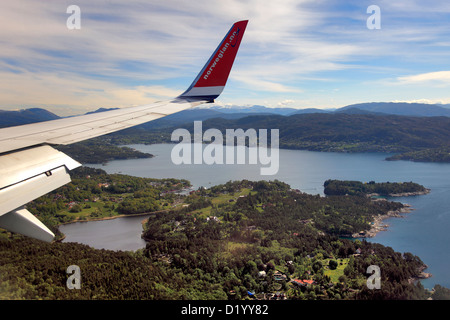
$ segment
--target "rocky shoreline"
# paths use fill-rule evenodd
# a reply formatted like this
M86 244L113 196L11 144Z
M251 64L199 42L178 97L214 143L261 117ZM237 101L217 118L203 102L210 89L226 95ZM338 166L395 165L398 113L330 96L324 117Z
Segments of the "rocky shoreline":
M385 214L374 217L371 228L368 230L359 232L352 235L353 238L370 238L374 237L377 233L382 231L386 231L389 226L388 224L383 223L383 220L393 217L403 218L405 213L409 213L413 210L410 205L404 203L404 207L398 210L394 211L389 211Z
M375 237L378 233L382 231L386 231L389 225L383 222L385 219L393 217L400 218L404 218L406 214L412 212L414 209L408 204L403 204L403 207L401 209L393 211L389 211L385 214L374 217L371 228L368 230L359 232L352 235L353 238L371 238ZM424 264L418 271L416 276L409 279L408 282L413 283L425 279L432 277L432 274L424 271L429 267ZM388 195L391 197L404 197L409 196L424 195L430 193L431 189L426 189L423 191L394 194ZM373 199L373 201L388 201L384 198L380 198L378 199ZM381 196L378 194L369 194L368 197Z
M412 196L423 195L427 194L431 192L431 189L425 189L424 191L408 192L395 194L391 194L388 196L393 197L405 197Z
M390 211L385 214L374 217L371 228L368 230L359 232L352 235L353 238L370 238L374 237L377 233L382 231L386 231L389 226L388 224L383 223L383 220L393 217L403 218L405 213L409 213L414 209L408 204L403 204L403 207L401 209L394 211ZM430 193L431 189L426 189L422 191L413 192L409 192L394 194L389 194L390 197L404 197L411 196L424 195ZM381 195L375 193L373 194L367 194L367 197L371 198L381 196ZM373 199L373 201L388 201L384 198L379 198L377 199Z
M427 194L431 192L431 189L426 189L422 191L410 192L399 193L391 194L387 195L387 197L407 197L412 196L423 195ZM372 194L367 194L367 197L383 197L386 195L381 195L377 193L370 193Z
M420 280L426 279L432 277L432 274L430 273L424 272L428 267L425 263L418 271L418 275L409 279L408 280L409 283L414 283Z

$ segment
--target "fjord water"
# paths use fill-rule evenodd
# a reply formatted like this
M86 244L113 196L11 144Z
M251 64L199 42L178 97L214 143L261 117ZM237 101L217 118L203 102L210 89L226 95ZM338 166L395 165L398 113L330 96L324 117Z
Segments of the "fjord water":
M421 281L425 287L432 288L436 283L450 288L450 278L446 273L450 266L450 191L450 164L422 163L403 161L386 161L387 154L373 153L360 153L356 154L317 152L294 150L279 150L279 172L272 176L264 176L260 174L260 165L249 165L225 164L221 165L191 164L174 165L171 160L172 144L158 144L154 145L131 145L134 149L154 154L155 158L112 161L105 165L88 165L105 170L109 173L120 173L143 177L162 178L181 178L189 180L195 189L202 186L206 188L232 180L278 180L288 183L291 187L307 193L323 195L323 184L325 180L332 179L386 182L414 181L432 190L430 194L408 197L392 198L392 200L410 204L415 210L401 218L392 218L384 221L390 226L387 230L368 240L392 247L395 251L412 253L420 257L429 267L426 271L432 273L434 277ZM134 250L144 247L145 243L140 237L142 230L141 222L145 217L128 217L105 221L70 224L61 227L61 231L66 234L66 241L71 241L85 243L93 247L117 250Z

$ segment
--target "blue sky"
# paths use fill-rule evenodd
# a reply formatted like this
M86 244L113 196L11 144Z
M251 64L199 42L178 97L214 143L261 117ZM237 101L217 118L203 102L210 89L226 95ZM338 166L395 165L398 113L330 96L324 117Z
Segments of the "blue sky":
M9 110L31 107L44 107L60 115L78 114L104 107L123 107L145 104L174 97L188 87L219 42L235 21L248 19L249 23L226 88L216 102L220 105L264 105L270 107L315 108L335 108L355 103L379 101L400 101L434 103L450 103L450 2L441 0L431 1L397 1L365 0L353 1L299 0L271 1L213 0L187 1L183 0L147 1L51 1L3 1L0 7L2 28L0 28L0 109ZM65 9L74 3L81 8L81 30L69 30L65 23L70 16ZM366 11L371 4L380 7L381 30L369 30L365 22L372 15Z

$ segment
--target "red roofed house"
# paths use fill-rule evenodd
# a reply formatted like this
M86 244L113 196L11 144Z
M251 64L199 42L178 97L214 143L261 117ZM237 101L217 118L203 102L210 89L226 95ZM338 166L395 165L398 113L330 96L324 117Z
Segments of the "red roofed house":
M307 280L309 279L302 280L298 279L294 279L291 281L297 285L302 286L306 286L314 284L314 280Z

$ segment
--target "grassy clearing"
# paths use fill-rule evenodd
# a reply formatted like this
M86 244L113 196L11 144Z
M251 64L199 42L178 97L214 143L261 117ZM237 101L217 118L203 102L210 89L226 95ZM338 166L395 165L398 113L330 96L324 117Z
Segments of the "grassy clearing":
M332 270L327 267L325 268L324 275L328 275L333 283L337 283L340 281L338 280L341 275L344 275L344 270L347 265L348 265L349 259L350 258L345 258L343 259L335 259L338 263L337 269L333 270ZM322 261L322 262L324 266L328 266L330 259L326 259Z
M221 194L218 195L211 199L212 205L214 205L208 207L193 211L194 213L198 213L202 219L212 215L213 206L215 207L216 207L230 203L233 203L239 199L239 197L248 195L252 192L249 188L245 188L240 191L235 193Z

